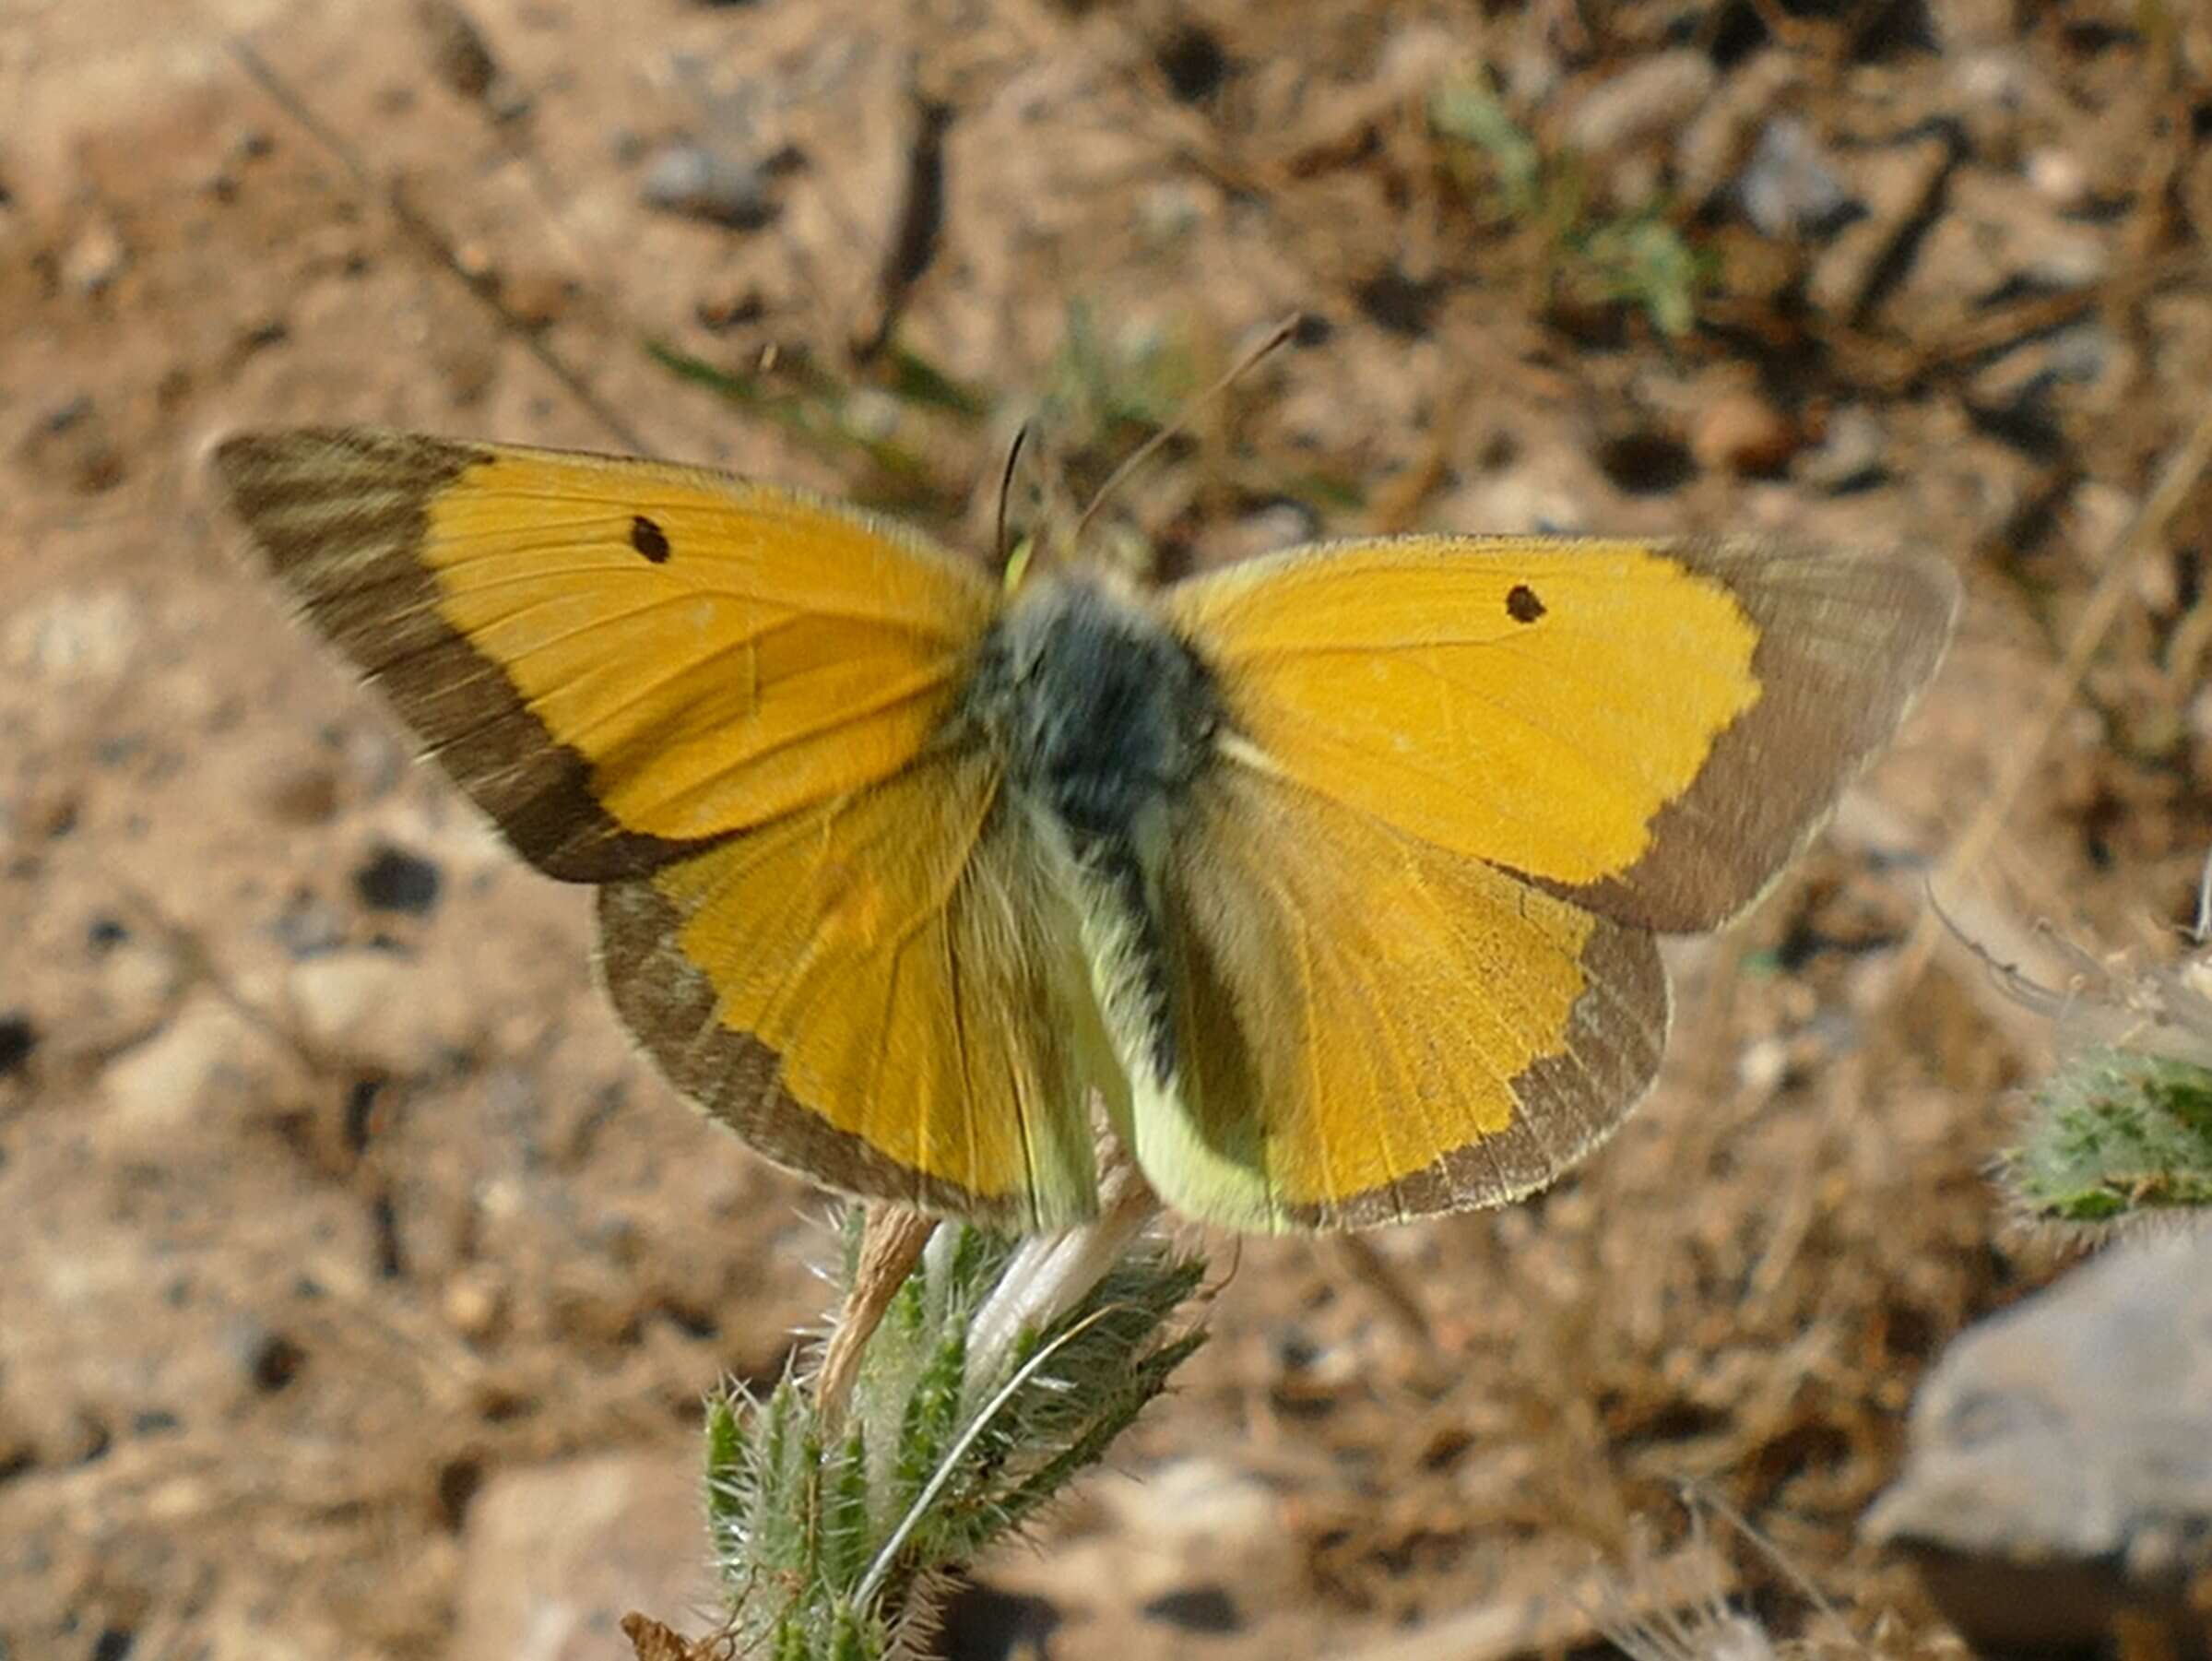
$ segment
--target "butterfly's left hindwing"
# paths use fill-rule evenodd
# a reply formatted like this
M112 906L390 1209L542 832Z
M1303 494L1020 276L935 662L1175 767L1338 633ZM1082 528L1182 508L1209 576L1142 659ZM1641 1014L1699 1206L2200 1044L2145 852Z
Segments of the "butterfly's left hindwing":
M1047 1230L1081 1222L1095 1205L1082 1032L1082 971L1058 897L1002 802L995 760L972 750L933 755L839 803L820 805L748 831L644 879L608 885L600 896L604 978L614 1004L685 1093L771 1158L837 1188L1008 1227Z

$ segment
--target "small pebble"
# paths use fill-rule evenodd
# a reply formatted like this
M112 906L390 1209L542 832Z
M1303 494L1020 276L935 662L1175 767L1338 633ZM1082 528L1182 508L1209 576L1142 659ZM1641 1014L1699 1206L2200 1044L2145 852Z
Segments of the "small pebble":
M508 314L524 326L535 329L549 326L565 314L577 291L574 281L558 272L538 268L502 277L499 291L501 302Z
M1775 473L1786 465L1801 441L1797 423L1754 390L1739 389L1722 394L1693 415L1689 443L1691 454L1702 469L1759 475Z
M1739 1082L1748 1094L1758 1098L1768 1097L1779 1091L1788 1074L1790 1061L1788 1045L1780 1036L1768 1035L1748 1042L1739 1056L1736 1069Z
M369 908L422 917L436 908L443 880L439 866L428 860L389 843L379 846L353 873L352 880L357 897Z
M77 235L60 260L60 275L65 287L85 298L103 293L122 274L128 265L128 251L119 230L112 220L102 216L92 220Z
M480 240L467 240L455 244L453 251L453 260L455 267L473 283L480 285L496 284L499 279L496 250L490 243Z
M423 979L407 959L385 950L335 951L297 963L287 977L289 995L303 1034L310 1042L344 1054L352 1066L415 1078L451 1064L455 1054L471 1046L480 1011L447 986L443 996L426 989Z
M2092 185L2088 169L2073 152L2052 148L2036 149L2025 160L2024 172L2030 186L2051 205L2061 211L2069 211L2085 205Z
M1765 235L1776 238L1828 236L1859 210L1848 187L1833 170L1811 128L1798 118L1784 115L1773 118L1764 125L1735 187L1745 218Z
M685 142L666 146L649 160L640 190L647 206L739 230L755 230L773 220L776 208L767 196L763 169L751 162L733 160L695 143Z
M1885 469L1886 434L1878 417L1862 405L1847 405L1829 414L1819 444L1798 457L1797 476L1810 486L1834 493L1863 488L1878 481Z
M230 1347L254 1388L264 1394L275 1394L293 1382L306 1358L306 1353L292 1338L250 1315L237 1322L230 1335Z
M479 1265L460 1273L448 1284L444 1296L444 1309L446 1319L455 1331L472 1341L481 1341L492 1335L503 1323L507 1306L506 1289L494 1271Z
M19 1010L0 1014L0 1079L26 1071L40 1036L29 1014Z
M302 886L290 895L270 928L271 936L294 958L304 959L333 952L347 942L347 925L337 910L313 890Z

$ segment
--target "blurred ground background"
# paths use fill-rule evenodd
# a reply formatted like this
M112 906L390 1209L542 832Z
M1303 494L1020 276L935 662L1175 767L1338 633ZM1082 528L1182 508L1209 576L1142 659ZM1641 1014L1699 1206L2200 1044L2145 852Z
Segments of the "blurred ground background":
M2035 764L1945 903L1998 958L2027 957L2038 918L2088 943L2170 956L2212 833L2212 733L2201 498L2115 564L2120 534L2212 386L2212 22L2188 0L1601 0L1476 4L474 0L482 58L450 13L404 5L6 0L0 21L0 1655L29 1657L622 1655L608 1629L525 1643L508 1591L578 1549L577 1578L635 1560L627 1596L672 1619L694 1592L689 1484L702 1394L718 1375L773 1380L819 1308L822 1203L688 1114L630 1053L588 982L586 898L519 869L241 564L203 469L207 444L238 425L353 420L713 461L889 504L981 548L1010 433L1035 413L1077 491L1269 323L1296 310L1308 325L1122 499L1170 573L1330 531L1721 528L1934 547L1965 573L1970 607L1944 677L1816 852L1732 936L1675 952L1681 1010L1665 1083L1615 1145L1537 1204L1339 1243L1214 1241L1213 1340L1102 1479L953 1608L962 1655L1515 1655L1482 1619L1683 1534L1673 1482L1706 1480L1839 1609L1827 1627L1769 1560L1723 1540L1715 1562L1775 1631L1903 1654L1957 1651L1906 1565L1859 1539L1857 1518L1894 1472L1913 1384L1948 1336L2054 1275L2055 1253L2008 1230L1985 1174L2049 1040L1961 950L1915 938L1924 885L2023 745ZM935 255L908 289L883 281L917 208L940 145ZM2038 714L2100 583L2114 614L2054 721ZM1535 1650L1594 1643L1591 1622L1555 1608Z

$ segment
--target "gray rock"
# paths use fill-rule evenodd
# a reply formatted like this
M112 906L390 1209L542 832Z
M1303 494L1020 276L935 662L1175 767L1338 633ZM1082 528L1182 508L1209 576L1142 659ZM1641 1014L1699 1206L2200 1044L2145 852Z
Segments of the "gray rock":
M643 199L649 207L739 230L756 230L775 219L776 207L768 195L764 170L750 161L733 158L697 143L684 142L664 147L649 162L640 187Z
M1922 1387L1911 1412L1909 1457L1899 1479L1870 1510L1863 1525L1871 1539L1911 1552L1944 1612L1978 1649L2053 1648L2105 1643L2120 1619L2166 1631L2165 1654L2212 1654L2212 1234L2115 1247L2055 1287L1955 1340Z
M1880 417L1864 406L1853 404L1839 408L1828 418L1820 444L1798 455L1794 474L1807 485L1837 494L1879 482L1885 469L1887 437Z
M1792 115L1771 118L1761 129L1735 188L1745 218L1764 234L1776 238L1825 235L1838 230L1859 208L1811 127Z

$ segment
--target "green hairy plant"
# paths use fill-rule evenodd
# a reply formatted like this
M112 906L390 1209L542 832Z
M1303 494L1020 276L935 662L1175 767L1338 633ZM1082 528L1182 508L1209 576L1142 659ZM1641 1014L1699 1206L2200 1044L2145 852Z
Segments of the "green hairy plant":
M1175 1324L1176 1311L1198 1290L1204 1264L1159 1242L1135 1239L1149 1211L1055 1239L1014 1242L952 1223L939 1226L864 1345L847 1388L834 1394L790 1375L762 1399L733 1385L708 1403L707 1505L715 1557L727 1596L726 1643L735 1653L793 1661L859 1661L917 1653L932 1630L934 1608L950 1573L1025 1520L1104 1453L1203 1338ZM847 1220L841 1290L849 1295L863 1263L857 1211Z
M2017 1209L2029 1220L2094 1232L2133 1219L2182 1214L2212 1205L2212 960L2201 916L2194 950L2174 966L2145 969L2070 951L2077 971L2064 990L2045 989L2014 971L2004 974L2008 992L2058 1023L2063 1060L2032 1093L2021 1139L2004 1157L2001 1176Z
M2033 1096L2029 1130L2006 1161L2006 1179L2018 1204L2031 1216L2061 1224L2094 1226L2157 1212L2212 1206L2212 1066L2168 1056L2100 1045L2076 1053L2040 1086Z

